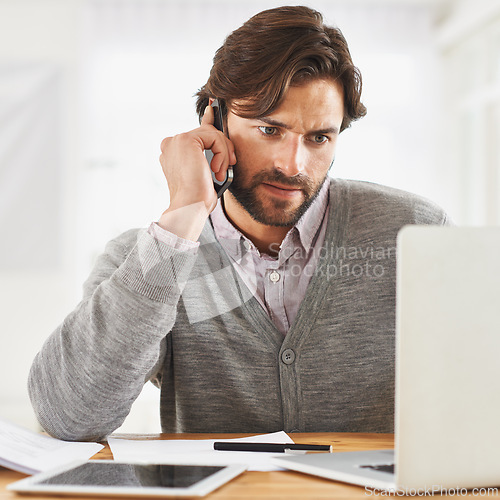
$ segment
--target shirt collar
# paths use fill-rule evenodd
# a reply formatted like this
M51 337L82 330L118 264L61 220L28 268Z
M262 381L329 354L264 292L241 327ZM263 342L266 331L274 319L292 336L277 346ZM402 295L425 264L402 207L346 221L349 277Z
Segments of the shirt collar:
M323 184L318 195L309 208L299 220L294 228L292 229L297 231L302 245L307 252L310 250L328 207L329 201L329 190L330 182L328 177Z
M297 223L287 234L282 243L282 247L295 239L294 236L298 234L300 243L307 252L311 249L329 204L329 191L330 181L328 176L320 189L319 194ZM216 237L220 241L224 241L224 248L235 257L241 253L241 247L238 242L241 240L246 241L253 246L250 240L231 224L227 218L222 208L220 198L210 216ZM228 242L233 241L234 245Z

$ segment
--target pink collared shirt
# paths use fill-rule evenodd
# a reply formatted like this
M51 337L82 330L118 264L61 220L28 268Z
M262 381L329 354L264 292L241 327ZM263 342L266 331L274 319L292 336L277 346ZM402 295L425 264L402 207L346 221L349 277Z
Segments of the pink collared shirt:
M228 220L219 202L210 217L216 237L226 251L235 268L249 289L269 315L276 327L283 335L287 333L296 316L316 267L325 235L329 202L329 178L322 187L318 196L296 225L288 232L280 246L277 259L259 252L252 242L233 226ZM152 224L148 232L165 243L180 249L196 248L199 244L184 240L162 229L156 224Z

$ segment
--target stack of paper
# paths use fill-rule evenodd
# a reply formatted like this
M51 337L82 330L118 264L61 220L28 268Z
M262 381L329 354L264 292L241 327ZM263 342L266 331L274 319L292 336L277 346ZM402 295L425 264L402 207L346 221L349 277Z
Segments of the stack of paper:
M33 474L56 467L75 460L86 460L102 449L103 445L96 443L68 442L55 439L51 437L33 432L4 420L0 418L0 465L27 474Z
M249 470L259 471L280 470L280 468L273 464L272 458L283 455L283 453L249 452L215 451L212 444L216 441L228 441L268 443L293 443L293 441L284 431L269 434L233 439L181 440L132 440L124 438L112 437L107 439L115 460L154 463L174 463L208 465L214 465L245 464Z

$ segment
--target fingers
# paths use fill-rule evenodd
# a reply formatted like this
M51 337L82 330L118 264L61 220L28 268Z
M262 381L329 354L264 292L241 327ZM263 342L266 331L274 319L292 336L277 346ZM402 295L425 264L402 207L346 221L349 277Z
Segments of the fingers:
M209 106L206 107L201 121L201 125L213 125L215 116L213 107L209 105Z
M209 105L206 109L199 128L164 139L161 144L160 162L169 186L171 201L179 204L186 203L186 199L198 201L203 200L207 206L213 201L214 193L211 170L218 181L224 181L229 165L236 165L236 157L233 144L230 139L212 125L214 117L214 109ZM209 166L204 154L204 150L211 150L213 156Z
M228 145L229 161L229 165L233 166L236 165L237 161L236 155L233 143L232 142L229 138L226 137L226 138Z
M233 144L229 139L221 134L223 137L217 137L217 140L212 144L210 148L213 154L210 166L212 171L215 173L217 180L222 181L225 179L227 170L230 165L236 165L236 157Z
M228 166L236 164L236 158L233 144L224 134L216 129L218 134L212 138L210 137L202 137L204 148L212 150L213 156L210 165L212 171L216 174L216 178L221 181L224 180ZM214 108L210 105L206 107L201 123L201 129L211 129L212 132L215 115Z

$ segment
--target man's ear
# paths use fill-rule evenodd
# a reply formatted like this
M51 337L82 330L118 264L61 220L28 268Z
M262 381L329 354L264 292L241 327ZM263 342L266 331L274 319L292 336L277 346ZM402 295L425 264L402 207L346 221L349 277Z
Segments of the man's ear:
M212 105L215 99L213 98L209 98L209 105Z

